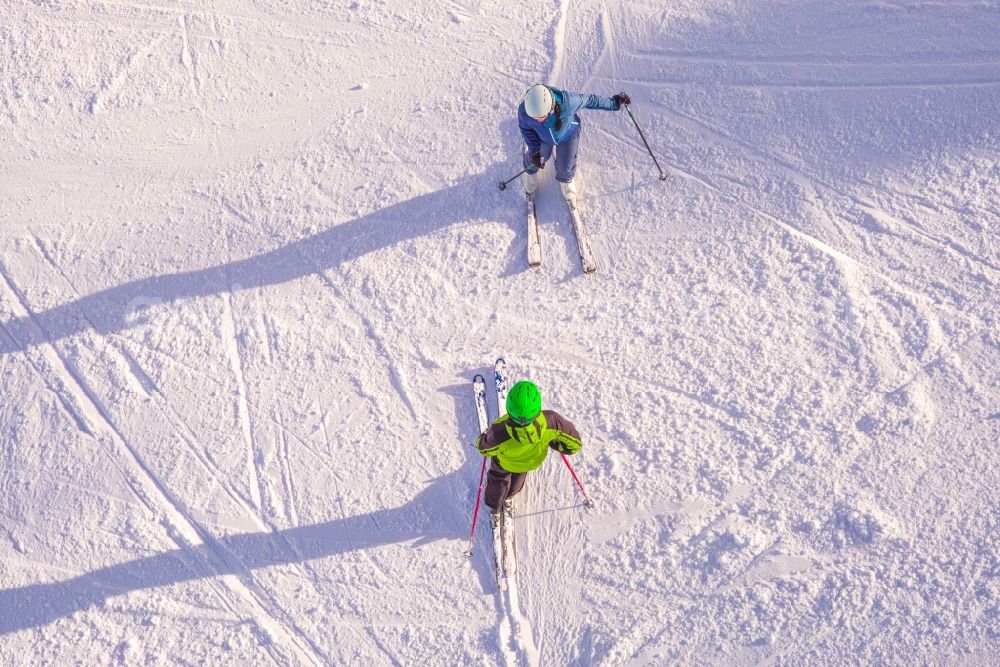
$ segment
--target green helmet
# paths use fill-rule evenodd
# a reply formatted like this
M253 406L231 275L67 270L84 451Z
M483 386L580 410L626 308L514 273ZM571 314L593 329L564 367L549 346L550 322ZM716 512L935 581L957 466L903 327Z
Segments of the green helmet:
M526 425L535 419L541 411L541 394L539 388L532 382L523 380L514 384L506 397L506 410L508 415L515 424Z

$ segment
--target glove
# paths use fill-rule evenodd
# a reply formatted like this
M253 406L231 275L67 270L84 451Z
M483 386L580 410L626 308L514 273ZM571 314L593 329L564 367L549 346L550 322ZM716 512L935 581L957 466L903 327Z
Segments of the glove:
M611 98L616 101L617 105L617 109L619 109L623 106L631 103L631 100L628 94L624 92L620 92Z
M544 163L540 152L533 152L530 156L531 163L536 167L540 169L544 168Z
M571 442L567 443L560 440L553 440L549 445L550 448L562 454L568 454L572 455L577 453L581 448L581 443L577 442Z

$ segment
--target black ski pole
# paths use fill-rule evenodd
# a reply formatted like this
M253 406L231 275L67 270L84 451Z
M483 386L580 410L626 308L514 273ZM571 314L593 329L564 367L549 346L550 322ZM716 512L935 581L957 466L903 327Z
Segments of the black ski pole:
M660 173L660 180L663 181L667 180L667 175L660 166L656 157L653 153L643 133L631 111L630 106L626 104L625 107L628 114L640 135L646 148Z
M513 181L519 177L523 174L529 169L525 168L506 181L501 181L499 184L499 190L504 191L509 183Z

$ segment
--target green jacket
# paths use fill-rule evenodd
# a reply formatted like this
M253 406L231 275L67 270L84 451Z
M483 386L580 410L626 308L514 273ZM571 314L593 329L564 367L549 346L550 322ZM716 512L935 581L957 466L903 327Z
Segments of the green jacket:
M533 422L523 427L515 426L505 415L494 421L488 429L477 438L476 445L480 452L487 457L496 456L501 466L509 472L519 473L534 470L541 466L550 447L564 453L574 454L580 450L582 446L579 433L574 425L568 420L552 410L543 410Z

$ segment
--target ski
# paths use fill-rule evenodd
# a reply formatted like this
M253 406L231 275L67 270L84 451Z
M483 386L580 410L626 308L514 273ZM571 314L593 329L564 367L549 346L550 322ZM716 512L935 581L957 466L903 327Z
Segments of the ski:
M504 502L500 518L500 528L501 560L505 579L504 589L508 580L516 574L516 552L514 540L514 523L512 502ZM507 366L504 358L500 357L495 360L494 369L498 414L502 417L506 412L506 399L509 388L507 377Z
M507 573L505 567L504 532L504 513L492 514L490 519L493 539L495 573L498 590L502 592L507 590Z
M502 529L502 551L504 575L508 580L512 579L516 574L517 569L516 554L516 544L514 534L514 524L513 501L507 501L503 503L502 519L501 523Z
M486 391L486 383L485 378L480 374L476 374L473 379L473 391L480 432L485 432L489 426L489 420Z
M506 377L506 361L502 356L496 359L494 367L496 394L497 392L498 414L500 416L506 415L506 399L509 387Z
M527 259L529 267L537 267L541 265L542 259L542 255L540 243L540 233L537 218L535 197L535 193L526 195L527 244Z
M592 249L574 196L564 198L567 204L570 212L573 230L576 239L583 272L586 273L592 273L596 271L598 267L597 262Z
M473 377L473 391L480 432L484 432L489 428L490 424L487 402L487 388L485 379L480 373ZM490 520L493 537L495 575L498 587L501 591L506 590L506 576L503 569L502 532L502 514L499 521L494 522L492 515Z

